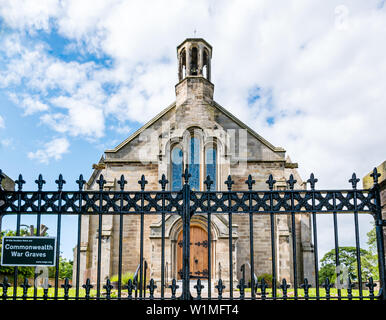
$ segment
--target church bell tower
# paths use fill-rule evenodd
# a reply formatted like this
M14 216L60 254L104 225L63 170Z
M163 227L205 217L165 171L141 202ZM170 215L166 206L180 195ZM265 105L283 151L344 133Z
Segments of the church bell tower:
M209 101L213 100L214 85L210 82L211 76L211 68L212 46L203 39L201 38L188 38L177 47L178 69L178 78L179 82L176 86L176 103L177 107L180 105L193 102L192 100L205 100Z

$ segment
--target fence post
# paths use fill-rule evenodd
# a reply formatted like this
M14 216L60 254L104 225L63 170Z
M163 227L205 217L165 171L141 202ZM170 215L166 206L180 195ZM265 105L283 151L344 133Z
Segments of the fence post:
M380 279L380 294L379 298L386 301L385 264L385 250L384 245L383 226L382 213L380 193L380 188L378 182L378 177L381 175L378 173L376 168L374 168L373 172L370 176L374 179L374 184L372 189L375 194L375 215L374 215L376 230L377 245L378 255L379 275Z
M189 300L192 298L190 292L190 216L190 192L189 177L192 176L188 173L188 169L186 167L184 174L182 175L184 179L183 192L183 208L182 212L183 232L183 258L182 265L183 272L182 281L183 279L182 288L182 300Z

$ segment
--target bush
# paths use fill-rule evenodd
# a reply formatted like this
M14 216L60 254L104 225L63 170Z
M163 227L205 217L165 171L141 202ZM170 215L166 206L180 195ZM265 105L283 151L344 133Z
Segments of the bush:
M266 273L262 274L258 276L257 275L258 283L260 284L262 279L264 279L264 280L269 287L272 287L272 278L273 278L272 274L271 274Z
M128 283L128 282L130 278L133 282L133 278L134 274L131 272L127 272L123 274L122 273L121 282L125 284ZM113 275L110 279L111 282L118 282L118 275Z

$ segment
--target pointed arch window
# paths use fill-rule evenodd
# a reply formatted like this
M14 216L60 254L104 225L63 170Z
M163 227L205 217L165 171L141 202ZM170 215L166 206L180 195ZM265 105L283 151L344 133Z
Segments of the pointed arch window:
M211 186L211 190L216 190L217 184L217 149L214 147L207 147L205 151L205 177L209 176L213 183Z
M191 176L189 180L191 188L194 190L200 190L200 142L199 138L193 136L190 138L189 147L189 164L188 169Z
M182 183L183 161L183 152L181 147L180 146L176 146L172 149L171 156L171 190L174 191L178 191L182 189Z

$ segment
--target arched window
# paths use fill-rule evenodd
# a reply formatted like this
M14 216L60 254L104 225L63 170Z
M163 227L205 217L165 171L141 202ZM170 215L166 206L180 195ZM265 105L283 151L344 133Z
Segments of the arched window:
M190 138L189 149L189 160L188 169L191 176L189 180L191 188L194 190L200 190L200 142L199 138L193 136Z
M217 182L217 165L216 167L217 161L217 151L215 147L207 147L205 151L205 173L206 171L205 177L210 176L210 179L214 182L211 186L211 190L216 190Z
M198 73L198 49L195 47L193 47L191 51L191 69L190 74L193 75L197 75Z
M184 48L181 53L181 59L180 64L181 68L180 73L181 71L181 75L179 80L181 80L185 78L186 76L186 52Z
M208 55L207 50L204 50L203 57L203 69L202 74L204 78L209 79L209 76L208 71L209 73L208 66Z
M181 148L182 147L176 146L172 149L171 156L171 190L174 191L178 191L182 189L182 183L183 161L183 152Z

